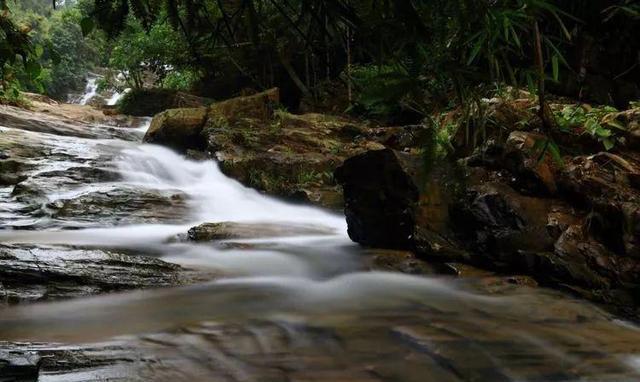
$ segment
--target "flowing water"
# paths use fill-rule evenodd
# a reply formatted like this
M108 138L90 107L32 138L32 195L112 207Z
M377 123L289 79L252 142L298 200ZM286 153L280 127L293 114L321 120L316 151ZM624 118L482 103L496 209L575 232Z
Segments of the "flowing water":
M97 79L99 78L95 75L89 75L87 79L87 84L85 90L85 92L80 99L72 103L77 103L81 105L86 105L92 98L96 96L98 88Z
M117 104L124 95L130 91L132 90L128 88L121 92L115 92L107 101L107 105L109 106L113 106Z
M78 126L78 135L62 129L36 133L9 126L0 127L0 148L27 164L20 194L9 187L0 189L0 244L28 248L32 246L107 249L155 257L212 275L207 280L191 285L111 294L44 303L11 306L0 310L0 342L0 354L18 341L31 352L91 355L98 360L78 369L42 371L39 381L354 381L640 381L640 328L618 320L590 304L550 290L502 284L490 285L486 279L455 279L442 276L419 276L367 271L365 252L347 238L344 216L315 208L288 204L256 192L223 175L213 161L191 161L163 147L140 143L149 121L140 126L120 129L101 126ZM197 244L176 238L198 223L224 221L311 227L317 233L237 240L215 244ZM54 212L59 204L75 208L63 215ZM107 202L97 196L109 195Z

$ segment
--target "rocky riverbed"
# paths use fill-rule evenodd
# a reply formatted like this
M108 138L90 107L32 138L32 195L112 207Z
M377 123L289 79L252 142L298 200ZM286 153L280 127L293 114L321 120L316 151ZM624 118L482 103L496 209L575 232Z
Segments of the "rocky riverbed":
M640 332L636 326L581 299L538 285L548 280L529 267L516 267L512 247L530 251L523 243L549 248L549 259L574 259L557 248L573 254L570 235L587 235L577 248L610 250L593 265L579 269L629 294L633 273L617 258L633 258L636 236L609 223L584 230L590 210L560 193L568 185L588 185L595 169L616 174L603 183L620 193L609 206L622 208L634 200L633 158L616 152L610 167L586 164L603 160L598 152L566 161L583 172L571 179L572 167L548 169L553 178L511 172L511 146L526 154L519 135L485 147L461 162L439 166L418 184L421 162L415 153L424 132L421 126L382 128L335 116L293 115L276 110L274 91L201 108L163 112L151 122L107 115L99 121L70 119L61 112L28 111L0 106L1 189L0 194L0 381L209 381L213 380L276 381L542 381L631 381L640 377ZM305 204L290 204L264 195L337 208L343 193L331 174L342 165L336 178L344 187L347 217ZM622 233L611 244L596 234L600 228ZM468 230L452 230L451 217L461 216ZM523 194L518 184L539 185L535 194ZM169 145L182 153L140 142L146 132L145 141ZM374 248L361 248L347 238L347 225L353 239ZM601 259L616 259L614 268Z

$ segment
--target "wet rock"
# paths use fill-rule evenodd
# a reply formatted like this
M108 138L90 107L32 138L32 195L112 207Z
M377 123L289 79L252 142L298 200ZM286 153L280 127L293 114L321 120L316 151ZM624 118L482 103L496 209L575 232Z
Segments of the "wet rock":
M0 300L8 304L84 296L129 289L153 288L184 284L196 281L203 276L157 259L143 256L127 255L111 251L74 249L54 246L17 246L1 245L0 250Z
M220 223L205 223L192 228L188 232L188 239L193 241L202 242L236 239L275 238L276 237L330 235L336 233L332 230L311 225L305 225L262 223L248 223L222 222Z
M463 278L479 278L492 277L496 274L488 270L475 267L466 263L457 263L451 262L445 264L443 269L443 273L450 274Z
M135 378L132 374L138 374L138 371L131 370L131 366L137 362L144 363L136 349L117 343L106 343L94 345L76 346L40 343L18 343L0 342L0 380L4 382L32 382L50 379L56 380L86 382L100 380L122 379L125 375Z
M10 128L57 135L85 138L91 138L108 139L114 136L129 140L138 139L137 135L129 133L122 129L118 129L114 127L130 126L135 125L134 119L124 116L108 116L98 109L90 106L67 104L61 104L54 101L50 103L35 100L30 102L30 109L0 105L0 125Z
M9 186L14 185L26 179L25 173L28 168L32 167L23 162L18 161L10 159L0 160L0 186Z
M637 305L639 248L640 238L640 190L638 186L640 157L637 153L621 150L614 153L598 153L588 156L565 157L563 167L547 153L541 159L539 149L545 138L535 133L514 131L504 141L490 140L472 155L458 162L458 171L444 170L448 167L439 163L428 165L409 153L400 153L388 149L368 152L348 159L336 173L336 179L344 186L345 206L350 238L366 246L414 251L420 258L445 263L455 261L507 273L523 273L549 285L560 286L634 316L640 310L628 307Z
M177 222L184 221L188 210L188 206L184 195L180 193L164 193L123 188L116 188L111 190L86 193L74 198L57 200L44 205L44 212L53 218L62 221L90 223L98 224L102 226L106 225L142 223Z
M5 381L14 381L18 382L37 381L41 363L41 356L35 352L26 352L21 350L8 348L5 345L1 351L0 349L0 380Z
M439 267L428 263L424 260L418 259L416 255L408 251L390 250L370 249L366 251L370 269L376 271L391 271L409 274L424 275L432 275L438 273Z
M167 110L155 116L144 138L144 142L165 145L180 151L185 151L189 149L204 149L204 141L201 134L206 118L207 112L207 108L201 107L202 108L182 109L173 109Z

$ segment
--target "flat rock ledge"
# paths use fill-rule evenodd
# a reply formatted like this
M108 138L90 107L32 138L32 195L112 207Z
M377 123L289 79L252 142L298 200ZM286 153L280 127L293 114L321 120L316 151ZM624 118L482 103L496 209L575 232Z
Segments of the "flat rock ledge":
M4 245L0 247L0 303L7 305L28 302L34 302L94 295L117 291L150 288L155 288L189 284L207 279L206 275L150 257L125 254L102 250L74 249L52 246L17 246Z

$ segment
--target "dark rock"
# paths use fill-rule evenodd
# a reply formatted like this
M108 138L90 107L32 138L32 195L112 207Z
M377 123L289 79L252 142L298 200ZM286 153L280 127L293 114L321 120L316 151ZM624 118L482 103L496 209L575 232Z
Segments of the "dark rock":
M0 160L0 186L9 186L17 184L22 181L26 179L25 171L33 166L26 164L26 163L10 159L5 160Z
M420 183L418 179L419 158L388 149L367 152L348 159L336 170L335 179L343 186L345 201L345 213L349 229L348 233L352 240L366 246L399 249L411 249L416 223L416 209L420 195Z
M525 260L521 258L520 250L525 249L536 252L552 250L554 241L547 228L548 216L552 206L548 200L520 195L508 186L497 183L489 183L470 188L466 197L451 206L451 222L462 241L467 243L467 248L475 254L481 254L481 258L474 259L481 263L500 264L518 268Z
M640 289L640 255L640 192L637 184L640 171L640 157L634 152L598 153L590 156L566 157L564 167L555 162L548 152L542 159L538 151L545 137L532 133L515 131L502 143L498 140L490 140L470 157L457 162L463 170L452 171L440 163L427 165L416 156L387 149L368 152L348 159L336 173L336 179L344 186L345 206L350 238L366 246L413 251L418 257L444 263L453 261L467 263L506 273L516 272L531 276L550 285L560 285L573 292L608 305L616 310L635 315L640 309L624 307L639 299L633 297ZM435 169L425 176L427 167Z
M41 364L41 356L36 352L27 352L16 349L8 349L4 349L0 350L0 381L25 382L37 381Z
M557 192L556 177L558 166L548 151L540 158L541 150L540 146L545 144L546 138L542 135L534 133L521 131L513 131L503 145L494 140L489 140L466 159L466 165L473 167L482 167L492 170L504 170L509 177L510 184L520 192L532 195L551 196Z
M589 218L589 225L592 235L617 254L636 257L640 257L640 232L639 228L640 192L634 185L635 180L640 172L640 163L634 154L630 154L623 156L608 153L600 153L595 155L575 157L564 169L559 183L561 192L573 200L591 211Z
M91 345L73 346L58 344L36 343L18 343L0 342L0 382L33 382L50 379L58 379L64 381L71 381L86 382L100 380L118 380L125 376L139 375L135 362L141 362L141 356L138 349L132 348L130 344L106 343Z
M462 188L461 175L457 173L457 167L444 163L438 163L428 175L424 167L424 159L420 156L384 149L370 151L347 160L336 172L335 177L344 189L345 203L345 211L351 239L365 246L384 248L414 250L421 255L446 259L458 259L468 255L455 243L449 230L449 205Z

